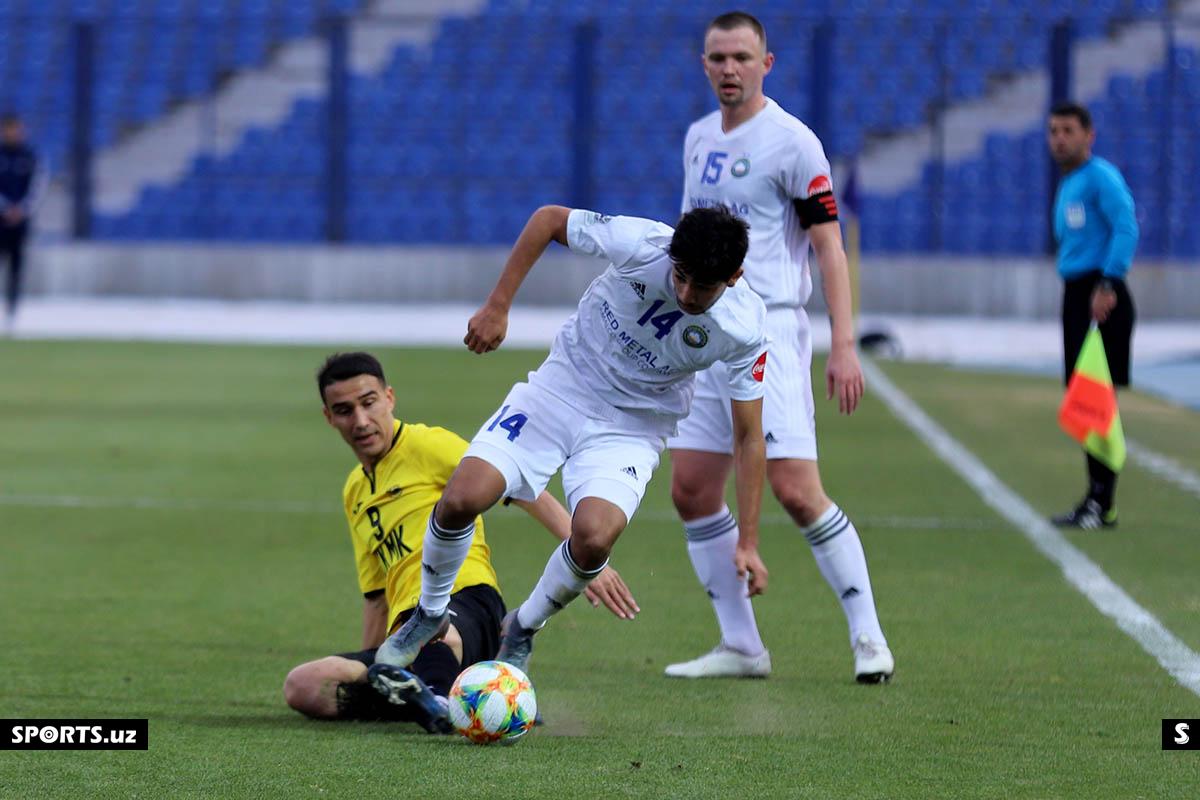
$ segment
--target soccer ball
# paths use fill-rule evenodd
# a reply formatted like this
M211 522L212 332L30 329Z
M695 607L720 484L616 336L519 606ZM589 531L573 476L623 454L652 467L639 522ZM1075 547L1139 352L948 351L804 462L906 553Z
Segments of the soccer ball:
M523 671L508 663L493 660L476 663L465 670L458 676L449 693L448 704L449 719L460 734L477 744L486 744L498 741L511 742L525 734L534 724L537 712L535 692L529 679Z

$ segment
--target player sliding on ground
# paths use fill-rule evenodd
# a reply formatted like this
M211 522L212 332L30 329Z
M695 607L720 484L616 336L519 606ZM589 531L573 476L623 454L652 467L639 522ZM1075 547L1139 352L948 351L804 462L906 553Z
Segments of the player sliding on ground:
M419 594L422 538L431 511L468 444L449 430L397 420L394 415L395 395L378 360L366 352L331 355L316 375L324 416L354 452L360 463L350 472L343 489L344 508L354 548L359 587L364 596L362 651L326 657L297 666L288 674L283 690L288 705L310 717L330 719L377 719L416 722L432 733L450 733L444 700L461 668L494 657L499 646L500 624L506 610L484 537L482 520L448 603L454 620L421 650L409 670L397 670L384 677L391 689L386 699L368 684L368 667L375 663L376 650L388 631L396 629L412 612ZM588 599L595 605L604 604L619 618L632 618L638 607L618 574L610 569L589 588ZM541 492L533 502L519 504L559 539L566 539L571 528L567 512L549 492Z
M748 592L761 593L768 575L757 553L759 508L766 460L760 410L767 356L764 303L739 279L748 244L747 225L723 208L696 209L682 216L675 231L663 223L550 206L535 211L515 244L494 291L469 322L465 343L476 354L495 350L505 338L509 311L519 286L552 240L608 262L606 270L587 288L574 315L562 327L545 362L512 390L476 435L448 483L424 534L421 599L413 616L378 649L370 680L382 692L390 669L408 665L444 625L451 589L472 545L476 517L503 498L536 499L559 467L572 516L570 537L553 552L536 587L520 607L505 616L498 658L526 670L535 632L586 588L606 566L612 545L632 519L667 441L690 407L695 373L717 362L727 364L741 541L736 554L738 572L749 575Z

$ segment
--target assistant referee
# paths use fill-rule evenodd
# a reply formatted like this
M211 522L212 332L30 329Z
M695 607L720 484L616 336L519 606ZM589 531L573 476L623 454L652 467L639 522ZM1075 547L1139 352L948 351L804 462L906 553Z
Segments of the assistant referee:
M1069 102L1054 106L1049 115L1048 134L1049 148L1062 173L1054 204L1054 233L1058 245L1057 269L1064 282L1062 311L1065 381L1069 379L1092 322L1098 322L1114 386L1129 385L1131 340L1136 311L1125 280L1140 235L1132 195L1119 170L1112 163L1091 154L1096 135L1089 111L1081 105ZM1088 453L1087 457L1088 487L1086 495L1076 508L1051 520L1059 526L1089 529L1112 527L1118 521L1114 498L1117 474Z

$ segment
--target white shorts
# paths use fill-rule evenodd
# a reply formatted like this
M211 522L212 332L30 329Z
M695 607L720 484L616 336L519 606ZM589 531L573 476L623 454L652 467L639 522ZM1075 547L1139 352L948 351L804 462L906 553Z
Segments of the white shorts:
M630 522L640 503L666 442L663 436L640 430L615 409L613 419L596 419L585 414L563 400L533 385L516 383L499 408L477 433L464 455L482 459L497 468L507 481L506 496L525 501L536 500L560 466L569 509L572 513L584 497L598 497L619 507Z
M808 319L804 310L779 309L768 312L767 326L770 342L764 385L763 426L768 459L790 459L817 460L814 401L811 382L812 340ZM732 454L733 435L727 372L724 363L718 363L697 375L696 391L688 417L679 423L677 435L669 439L668 448Z

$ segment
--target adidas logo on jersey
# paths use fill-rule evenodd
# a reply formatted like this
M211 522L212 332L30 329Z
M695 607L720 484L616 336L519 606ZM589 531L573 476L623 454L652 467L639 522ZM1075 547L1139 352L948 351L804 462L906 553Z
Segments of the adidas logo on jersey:
M629 466L622 469L621 471L626 474L636 479L638 476L635 467Z
M630 281L629 283L632 289L633 289L640 299L645 299L646 285L645 283L637 281Z
M777 439L774 436L772 432L767 432L765 436L765 442L770 443L777 443Z

